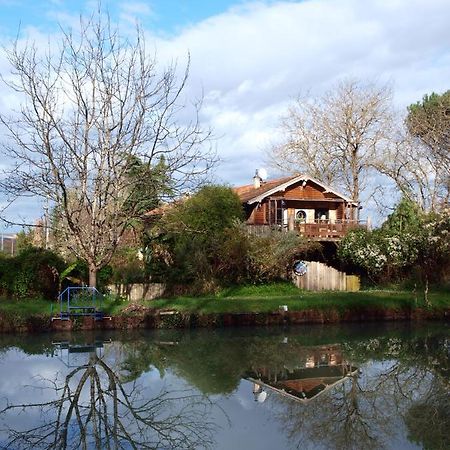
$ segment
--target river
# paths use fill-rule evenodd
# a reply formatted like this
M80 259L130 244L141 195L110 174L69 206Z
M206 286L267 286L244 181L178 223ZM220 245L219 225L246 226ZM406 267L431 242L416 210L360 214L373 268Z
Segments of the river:
M250 328L140 331L0 336L0 448L20 449L195 448L228 449L435 449L450 448L450 325L443 323L382 323L374 324L315 325L284 328Z

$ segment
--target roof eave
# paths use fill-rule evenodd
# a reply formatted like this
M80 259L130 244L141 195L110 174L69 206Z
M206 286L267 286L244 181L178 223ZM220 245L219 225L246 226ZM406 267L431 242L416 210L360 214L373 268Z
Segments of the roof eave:
M308 181L309 180L320 186L325 189L326 192L330 192L343 199L354 206L358 206L357 202L352 201L351 199L339 193L330 187L324 184L318 180L314 178L304 174L305 175L300 175L290 180L275 187L264 193L250 199L245 202L250 205L256 203L260 203L265 198L274 193L280 191L285 191L287 187L298 182L302 180ZM329 200L332 201L332 199Z

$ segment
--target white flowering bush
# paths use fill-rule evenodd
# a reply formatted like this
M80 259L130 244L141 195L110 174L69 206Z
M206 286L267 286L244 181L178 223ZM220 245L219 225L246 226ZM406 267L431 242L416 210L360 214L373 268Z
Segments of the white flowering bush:
M386 254L385 254L383 242L379 240L374 232L369 232L365 230L354 230L349 232L341 242L338 251L338 253L341 259L364 269L369 273L377 273L384 269L387 259Z
M379 275L401 270L405 273L408 269L417 268L427 279L429 275L437 275L440 269L450 262L450 210L444 210L437 214L424 214L414 205L403 201L382 227L371 232L364 230L356 230L349 232L341 242L338 251L340 258L345 262L364 269L369 275Z

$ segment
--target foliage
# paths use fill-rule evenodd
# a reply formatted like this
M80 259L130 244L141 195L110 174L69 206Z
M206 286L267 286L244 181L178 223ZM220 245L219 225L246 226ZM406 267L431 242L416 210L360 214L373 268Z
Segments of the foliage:
M389 231L391 233L416 233L422 225L423 221L423 215L419 206L413 201L407 198L402 198L393 211L382 225L382 229Z
M415 139L418 144L416 147L423 147L426 158L424 158L424 172L421 178L428 178L426 172L431 172L432 176L429 181L433 188L433 197L430 202L431 210L435 210L450 200L450 90L440 95L435 93L429 95L425 95L421 101L409 106L406 121L406 125L409 132Z
M150 269L153 277L159 276L170 284L180 284L191 285L194 291L203 292L214 290L221 286L246 282L260 283L287 278L293 259L312 246L294 233L285 233L278 230L272 230L261 236L250 235L246 226L241 221L243 214L241 202L237 196L231 189L221 186L205 186L197 194L173 207L156 226L149 231Z
M227 230L232 227L235 221L243 218L242 206L237 195L228 187L212 185L202 187L194 196L181 200L171 208L167 212L156 225L147 232L147 259L152 274L161 276L171 283L194 283L199 290L206 288L222 272L221 249L224 242L229 235Z
M154 165L145 164L142 159L134 155L126 155L126 176L129 180L130 187L132 187L123 209L136 210L136 219L141 215L159 206L161 197L168 196L173 194L173 190L171 186L173 182L170 178L169 169L162 155L158 162Z
M382 270L386 264L387 258L381 246L376 232L372 232L362 229L358 230L351 230L342 240L339 245L338 252L339 257L348 263L353 264L366 270L369 274L373 274Z
M133 246L123 246L118 248L117 252L112 259L109 266L111 270L111 275L108 281L117 284L124 284L141 283L146 281L145 266L140 250Z
M168 228L172 227L172 231L193 233L197 234L220 233L227 228L231 227L236 219L243 219L243 209L239 197L228 187L217 185L209 185L201 188L196 194L181 202L166 215L166 224Z
M25 297L36 296L41 296L48 299L56 298L59 286L59 274L64 268L64 261L57 255L51 251L32 247L28 247L15 257L0 257L0 291L3 296L21 299Z
M381 228L373 231L359 230L351 231L340 243L338 253L342 260L362 268L370 275L386 280L391 276L393 268L401 271L402 276L411 271L418 271L426 284L430 277L439 282L441 270L450 264L450 211L444 209L439 213L423 213L413 202L403 199Z
M33 232L30 230L21 230L21 231L17 233L16 243L16 247L17 253L21 253L21 252L26 250L33 246Z
M240 247L236 248L234 252L228 256L228 260L233 263L240 262L240 268L242 274L245 281L256 283L262 283L286 279L289 277L294 260L300 256L304 257L307 252L314 249L316 246L308 242L293 232L281 232L278 230L272 230L262 235L249 235L245 223L233 228L229 233L235 236L239 236L243 243ZM225 252L228 248L224 245L222 251ZM240 255L240 261L237 256Z
M0 181L0 187L12 202L23 196L45 199L56 208L58 231L72 257L86 261L89 271L89 284L95 287L97 271L109 263L130 224L139 219L145 209L166 194L167 179L172 188L182 192L201 182L216 158L210 147L205 144L210 135L209 130L203 130L199 122L200 101L192 105L190 121L180 121L180 111L187 109L183 93L189 75L189 60L182 71L172 63L161 69L155 58L146 49L144 33L138 28L124 36L111 22L100 6L95 14L87 18L81 17L76 30L60 28L61 39L48 45L45 50L37 52L35 43L27 42L22 46L20 36L6 52L13 76L2 77L8 87L22 95L22 104L14 111L0 115L0 121L7 131L3 153L11 164Z
M435 155L444 157L448 161L450 157L449 151L450 147L450 89L442 94L433 93L429 95L424 95L422 101L417 102L408 107L408 114L406 122L408 128L410 132L428 146Z

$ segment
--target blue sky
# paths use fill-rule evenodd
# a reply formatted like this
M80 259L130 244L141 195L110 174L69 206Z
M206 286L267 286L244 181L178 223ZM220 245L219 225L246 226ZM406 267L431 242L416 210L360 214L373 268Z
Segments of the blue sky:
M244 5L245 1L219 0L172 0L134 1L125 2L114 0L103 0L101 5L109 10L112 15L119 16L123 10L127 10L138 18L145 27L151 27L158 32L165 35L174 35L183 28L197 23L209 17L217 15L230 8ZM76 15L80 13L89 13L96 2L61 0L0 0L1 13L0 18L0 29L2 34L13 35L17 30L20 23L25 26L33 25L42 29L55 28L55 19L61 14L67 14Z
M136 21L140 22L148 40L158 51L158 60L162 63L175 59L182 65L190 52L191 68L186 93L187 98L204 97L201 119L204 125L212 128L217 139L215 144L222 161L215 174L217 181L233 184L250 182L256 168L267 167L270 177L277 174L268 166L266 150L279 138L279 122L292 100L300 93L322 94L341 79L354 78L393 85L395 107L402 113L410 103L420 100L425 93L447 91L450 87L450 29L450 0L327 0L283 1L168 0L140 1L102 0L102 4L123 29L131 28ZM65 27L76 21L80 13L87 14L98 4L96 0L71 1L67 0L0 0L0 45L7 45L16 34L20 23L22 33L41 43L46 43L49 35L57 37L59 22ZM29 202L18 208L27 217L37 217L42 213L37 202ZM8 108L14 99L0 87L0 109ZM0 57L0 73L8 69L4 57ZM374 206L367 205L366 212Z

